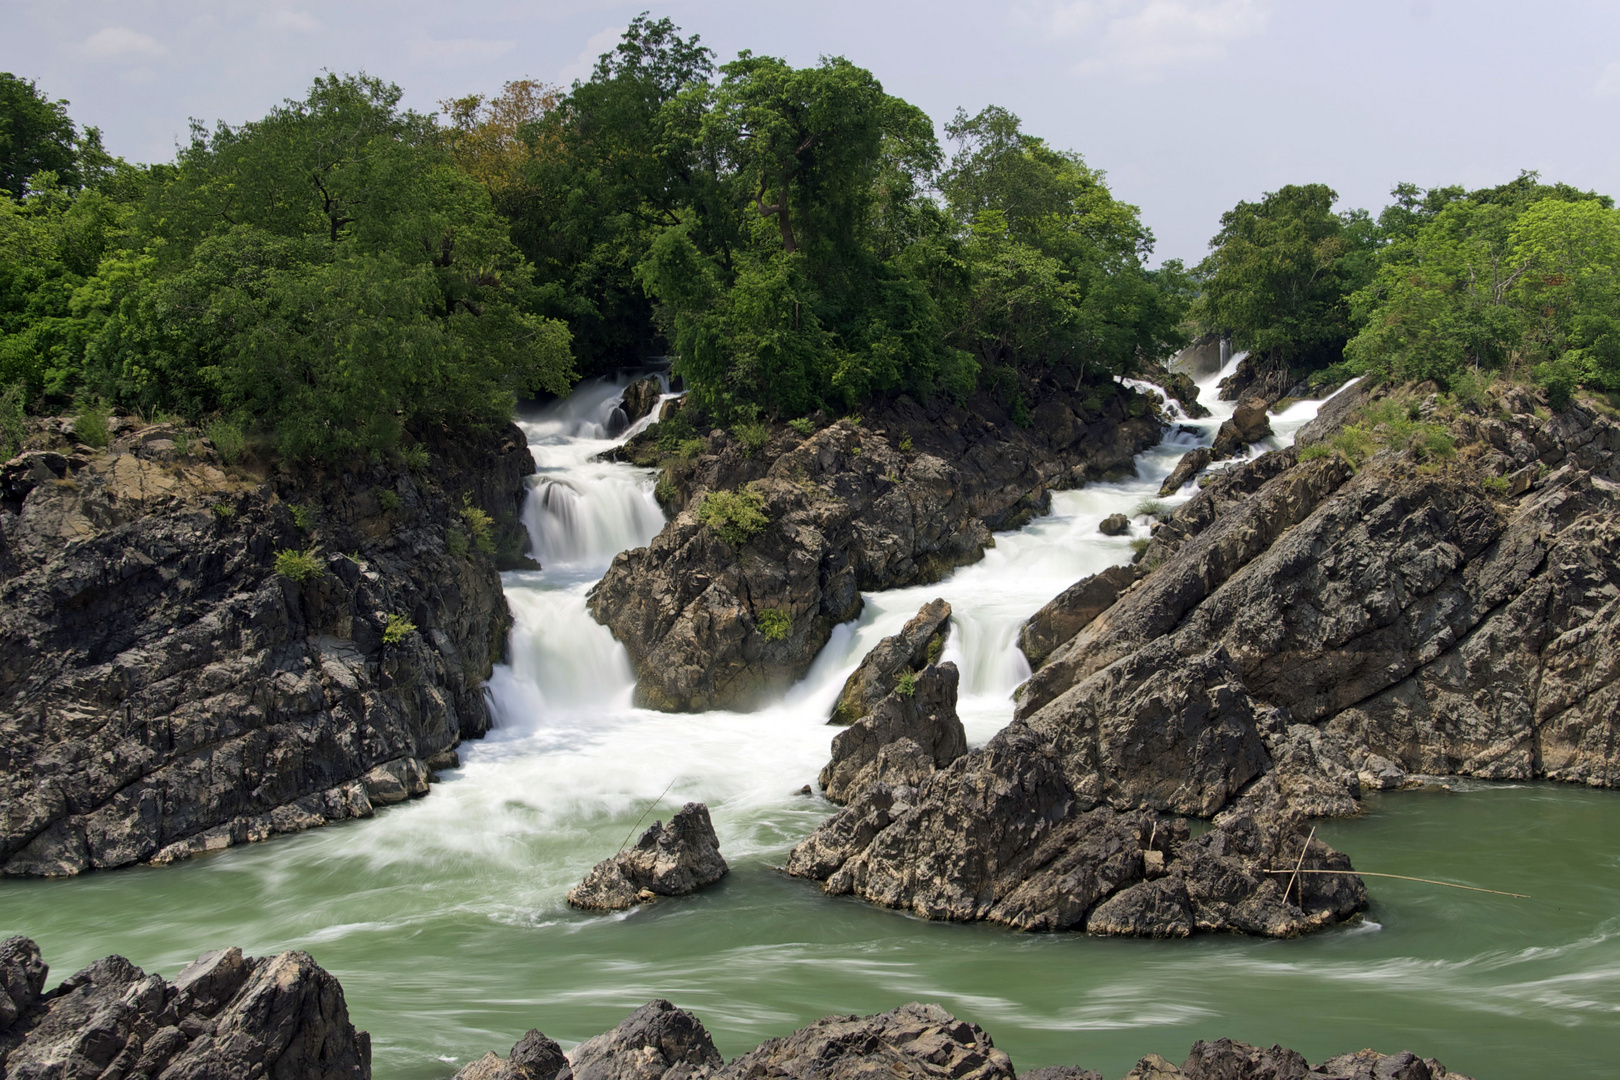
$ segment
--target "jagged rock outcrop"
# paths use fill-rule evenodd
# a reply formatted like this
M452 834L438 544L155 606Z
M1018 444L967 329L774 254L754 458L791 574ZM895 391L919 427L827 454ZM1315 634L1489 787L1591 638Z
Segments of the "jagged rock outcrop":
M610 1031L579 1044L568 1054L574 1080L694 1080L714 1074L725 1062L700 1020L663 999L656 999L638 1009Z
M1218 459L1241 455L1253 444L1273 434L1267 415L1268 402L1262 398L1245 398L1237 405L1231 417L1220 425L1210 451L1213 459Z
M221 1077L305 1078L312 1080L366 1080L370 1075L370 1040L350 1023L341 985L306 953L294 951L256 960L233 948L206 953L168 982L114 955L95 962L47 993L39 994L8 1023L0 1011L0 1075L20 1080L89 1080L96 1077L162 1077L166 1080L214 1080ZM43 985L45 970L32 940L14 937L0 946L0 977L16 955L28 958L31 985Z
M71 445L58 432L39 433L31 450L0 467L0 862L6 874L61 874L174 858L371 813L373 805L423 792L434 760L489 727L482 686L511 622L496 570L522 550L517 513L532 460L515 426L487 437L429 432L429 464L418 470L382 463L315 473L227 467L201 435L116 421L113 443L104 451ZM301 581L276 571L277 552L306 551Z
M583 882L569 891L566 901L573 906L589 910L624 910L660 896L683 896L720 880L728 871L706 805L689 802L666 823L656 821L633 846L596 865Z
M868 714L883 698L894 690L897 681L904 672L915 673L938 659L949 633L950 605L940 598L926 604L909 620L898 634L884 638L870 651L846 680L833 709L831 723L850 724Z
M831 760L820 773L819 784L828 800L841 805L871 784L914 785L938 769L947 766L967 752L966 733L956 711L959 675L955 664L928 665L914 675L907 691L906 685L897 686L863 716L833 739Z
M1020 628L1019 645L1032 667L1039 668L1054 649L1071 638L1116 601L1122 592L1134 584L1136 577L1135 569L1128 565L1109 568L1080 580L1044 606Z
M856 1080L891 1077L901 1080L1016 1080L1013 1063L984 1030L933 1004L911 1003L878 1015L831 1015L783 1037L771 1039L725 1064L699 1019L666 1001L655 1000L634 1013L612 1031L579 1044L563 1061L555 1043L532 1029L504 1060L492 1053L458 1072L457 1080ZM1469 1080L1435 1061L1404 1052L1384 1056L1370 1049L1335 1057L1312 1069L1300 1053L1278 1046L1264 1048L1226 1039L1196 1042L1181 1067L1156 1054L1147 1054L1127 1076L1134 1080ZM1022 1071L1022 1080L1103 1080L1100 1073L1077 1066L1049 1066Z
M1224 401L1236 401L1252 397L1260 398L1268 407L1299 389L1300 376L1292 371L1285 363L1263 361L1251 355L1240 361L1232 374L1217 384L1218 398Z
M1161 498L1174 494L1191 481L1211 463L1215 456L1211 448L1199 447L1184 454L1162 484L1158 494Z
M650 546L621 554L589 596L590 610L626 647L638 673L637 701L667 711L749 707L802 677L836 625L860 613L860 590L925 583L980 557L994 529L1017 527L1044 508L1051 490L1132 469L1134 455L1157 441L1161 426L1141 396L1106 389L1084 399L1064 388L1042 384L1023 428L990 395L976 395L966 410L943 398L922 405L903 397L859 423L843 419L807 436L783 427L762 447L751 447L716 429L695 461L669 468L661 482L675 516ZM704 522L699 511L710 492L745 500L759 519L744 529Z
M657 376L648 376L637 380L628 385L624 392L621 405L628 423L633 423L649 414L658 404L663 392L661 382Z

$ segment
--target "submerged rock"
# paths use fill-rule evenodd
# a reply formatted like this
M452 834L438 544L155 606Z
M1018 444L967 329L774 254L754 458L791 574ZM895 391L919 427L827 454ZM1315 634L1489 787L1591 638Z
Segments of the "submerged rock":
M598 864L585 879L566 894L569 905L588 910L624 910L660 896L677 896L694 892L723 878L729 869L718 848L718 841L706 806L701 803L688 803L667 822L655 822L633 846Z
M915 785L939 768L947 766L967 752L966 733L956 711L959 674L953 662L936 666L932 663L887 694L868 713L833 739L832 758L819 775L819 783L829 801L842 804L871 784L881 781L893 785Z
M23 1008L9 1023L0 1012L0 1075L16 1078L162 1076L167 1080L214 1080L221 1077L294 1077L315 1080L367 1080L370 1075L370 1037L351 1026L341 985L304 952L290 951L271 958L250 958L234 948L204 954L169 983L115 955L99 960ZM45 970L32 941L15 937L0 946L0 979L12 970L13 956L27 957L30 985L43 984Z
M831 723L850 724L864 716L880 701L893 691L900 676L907 672L914 673L937 661L949 633L950 605L940 598L923 605L898 634L884 638L867 654L845 682L833 710Z

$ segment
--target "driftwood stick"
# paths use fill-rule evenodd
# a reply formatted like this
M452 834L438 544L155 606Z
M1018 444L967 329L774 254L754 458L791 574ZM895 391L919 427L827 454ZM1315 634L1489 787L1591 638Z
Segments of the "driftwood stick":
M1530 895L1470 886L1454 883L1404 875L1353 870L1309 869L1295 869L1294 874L1340 874L1367 877L1377 877L1404 880L1523 899L1531 899ZM1266 870L1265 873L1275 874L1290 873L1285 870Z
M1315 825L1313 826L1301 850L1292 875L1288 884L1285 888L1283 900L1285 904L1289 891L1293 888L1297 880L1302 864L1310 843L1314 838ZM1303 909L1302 886L1299 895L1299 907Z

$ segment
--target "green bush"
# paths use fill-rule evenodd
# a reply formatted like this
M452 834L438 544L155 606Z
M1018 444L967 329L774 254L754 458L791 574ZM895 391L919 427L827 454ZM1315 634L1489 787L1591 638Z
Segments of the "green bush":
M1510 488L1510 481L1505 477L1492 476L1481 479L1481 486L1485 491L1498 496L1505 496Z
M698 457L703 451L705 447L705 440L698 438L690 438L677 443L677 456L684 461L690 461Z
M212 507L212 512L218 521L227 522L234 518L236 512L234 508L224 503L215 503Z
M763 499L756 493L745 489L733 492L713 492L706 495L698 509L698 519L716 534L734 546L742 546L763 531L770 522L763 512Z
M446 530L445 545L448 554L458 558L463 557L468 553L469 547L467 536L459 529L452 527Z
M397 644L417 629L416 625L400 614L389 614L382 636L383 643L391 645Z
M815 429L814 423L807 417L801 417L788 421L788 426L793 430L803 436L808 437L814 433Z
M756 620L756 627L767 641L777 642L786 640L791 630L791 620L785 612L776 608L768 608L761 611Z
M372 489L377 502L381 510L386 513L391 513L399 510L402 504L400 497L394 489L379 486Z
M324 566L312 547L308 550L289 549L277 551L275 555L275 570L279 574L301 584L320 577L324 572Z
M236 464L241 460L245 445L245 441L242 426L226 419L217 419L209 424L205 430L206 436L227 464Z
M1372 433L1367 427L1361 424L1349 424L1342 428L1332 439L1332 447L1344 455L1352 465L1359 465L1374 449L1375 443Z
M916 689L916 676L914 672L908 670L901 673L896 683L895 692L902 697L909 698L915 695Z
M110 441L110 430L109 426L110 412L103 403L82 403L75 418L75 436L79 442L90 447L105 448Z
M493 518L482 509L467 504L459 513L466 527L473 544L481 552L487 555L493 555L495 551L493 535Z
M313 527L315 514L314 508L308 504L289 504L288 508L292 517L294 525L298 530L307 532Z
M400 453L401 459L407 468L414 472L421 472L426 470L431 462L430 454L426 447L419 444L402 447Z
M945 633L937 634L930 642L927 651L927 659L930 664L937 664L942 654L946 639Z
M1334 455L1334 449L1326 443L1317 443L1302 448L1298 451L1297 460L1302 463L1328 457Z
M18 382L8 387L0 396L0 461L8 460L19 452L26 433L23 383Z
M912 435L908 432L902 436L897 448L902 452L909 452L912 448L913 444Z
M745 457L750 457L768 444L770 437L769 428L762 422L755 420L733 425L732 434L742 444Z

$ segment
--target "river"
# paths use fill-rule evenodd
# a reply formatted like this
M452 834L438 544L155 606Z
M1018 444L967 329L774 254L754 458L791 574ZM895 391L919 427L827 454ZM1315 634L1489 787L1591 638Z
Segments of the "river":
M1297 1048L1313 1060L1364 1046L1415 1050L1481 1080L1614 1075L1620 1038L1620 839L1613 793L1557 785L1456 782L1447 790L1371 795L1363 818L1320 823L1318 833L1366 870L1444 879L1532 895L1529 901L1387 879L1367 879L1374 903L1364 922L1292 942L1209 936L1166 942L1017 934L999 928L931 923L841 898L771 869L833 809L796 791L815 780L836 731L824 723L841 683L866 650L936 595L954 605L946 657L962 668L961 714L975 745L1011 719L1011 691L1029 671L1014 643L1020 622L1077 578L1126 559L1149 522L1136 515L1130 537L1104 538L1096 523L1116 510L1132 515L1188 447L1207 442L1231 406L1213 401L1214 375L1200 384L1215 417L1185 424L1138 461L1139 478L1055 495L1051 514L998 541L983 560L932 586L869 594L861 618L837 630L810 674L776 705L756 712L664 715L631 706L632 674L623 650L586 614L584 596L617 551L646 543L663 525L650 471L590 460L612 444L604 426L621 387L596 381L542 413L521 419L539 469L524 515L544 570L504 576L514 618L511 664L498 668L489 687L498 724L426 798L356 821L161 868L136 868L64 880L0 880L0 936L26 932L41 944L55 980L111 951L168 976L204 949L235 943L254 955L301 947L341 978L355 1023L372 1031L376 1077L428 1080L538 1027L566 1046L607 1029L652 996L666 997L699 1015L728 1057L829 1013L881 1011L911 1000L934 1001L986 1028L1019 1068L1076 1063L1117 1078L1149 1050L1179 1062L1195 1039L1225 1036ZM707 801L733 873L711 890L616 917L569 910L563 893L635 830L689 800ZM1272 420L1281 446L1317 409L1304 402Z

